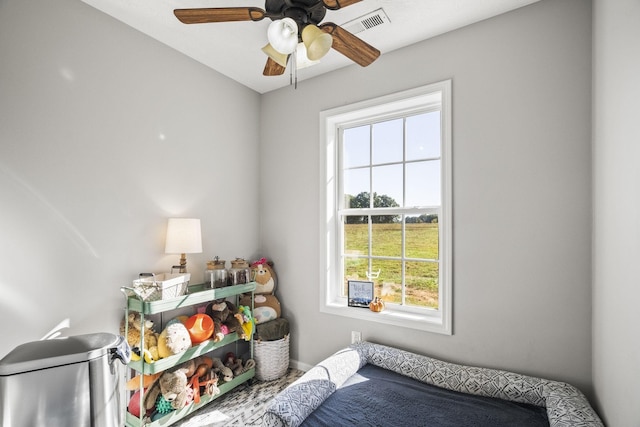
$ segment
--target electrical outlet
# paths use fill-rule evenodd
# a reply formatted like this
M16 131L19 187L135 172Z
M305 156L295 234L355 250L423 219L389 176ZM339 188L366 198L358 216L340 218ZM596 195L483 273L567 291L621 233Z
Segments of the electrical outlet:
M351 334L351 342L352 344L361 342L362 338L361 332L359 331L352 331Z

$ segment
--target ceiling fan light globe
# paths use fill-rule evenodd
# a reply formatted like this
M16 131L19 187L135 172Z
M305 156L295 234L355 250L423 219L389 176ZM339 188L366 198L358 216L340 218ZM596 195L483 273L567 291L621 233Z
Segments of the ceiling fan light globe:
M296 22L290 18L285 18L271 22L269 26L267 35L270 45L278 52L282 54L289 54L294 51L298 43L298 27Z
M332 48L333 38L330 34L324 32L314 25L306 25L302 32L302 39L306 49L308 59L314 61L321 59Z
M288 54L284 54L279 52L275 50L271 44L268 44L262 48L262 51L270 58L278 64L283 67L287 67L288 58Z

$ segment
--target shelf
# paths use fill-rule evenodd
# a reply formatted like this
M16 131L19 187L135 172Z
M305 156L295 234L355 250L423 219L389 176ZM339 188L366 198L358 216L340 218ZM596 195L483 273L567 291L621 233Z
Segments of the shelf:
M256 287L256 282L251 282L246 284L230 286L213 289L207 288L205 284L192 285L188 287L188 293L185 295L169 299L153 301L145 301L141 300L135 296L129 296L127 299L127 306L128 310L144 313L146 315L151 314L155 314L174 309L217 300L240 294L254 291Z
M163 417L148 424L146 424L138 418L126 411L125 424L128 427L142 427L140 426L154 427L167 426L177 422L220 397L224 395L239 385L249 380L255 376L255 369L251 369L246 372L236 377L231 381L219 385L220 393L214 396L202 395L201 400L198 404L193 403L181 409L173 411Z
M212 340L208 340L195 346L193 346L184 352L162 359L150 364L142 361L144 360L132 361L128 364L128 367L144 374L152 374L166 370L176 365L187 361L216 349L240 340L236 332L226 335L220 342L213 342Z
M244 284L212 289L205 284L192 285L188 287L187 294L175 298L153 301L146 301L134 294L132 289L128 287L120 288L126 296L126 307L128 311L139 312L142 316L157 314L173 310L237 296L246 293L254 293L256 286L255 282ZM182 353L161 359L151 364L145 363L144 360L133 361L128 364L130 378L132 370L142 374L154 374L159 373L202 355L242 340L235 332L225 336L221 341L215 342L208 340L192 347ZM213 396L204 395L198 404L193 403L182 409L174 411L152 422L145 418L141 419L126 412L125 424L130 427L153 426L151 427L167 426L176 422L204 406L255 376L255 369L251 369L230 381L219 385L220 394ZM251 357L253 357L253 341L250 340Z

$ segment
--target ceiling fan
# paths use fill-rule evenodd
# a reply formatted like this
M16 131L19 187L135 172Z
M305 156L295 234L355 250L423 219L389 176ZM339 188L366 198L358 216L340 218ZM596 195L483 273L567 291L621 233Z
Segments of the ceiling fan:
M296 49L299 42L304 42L309 60L318 60L332 48L364 67L375 61L380 56L380 51L338 25L330 22L322 23L327 10L337 10L363 0L265 0L265 10L255 7L236 7L177 9L173 13L184 24L232 22L237 21L260 21L267 17L272 20L268 32L269 43L262 49L268 57L263 73L266 76L276 76L284 73L289 58Z

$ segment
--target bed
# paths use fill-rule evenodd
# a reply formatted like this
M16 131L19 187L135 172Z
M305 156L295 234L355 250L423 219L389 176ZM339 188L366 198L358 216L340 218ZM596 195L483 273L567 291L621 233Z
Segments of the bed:
M581 392L569 384L498 370L453 364L410 352L370 342L360 342L340 351L316 365L275 397L266 410L263 420L264 426L330 426L363 425L396 426L417 425L446 427L461 426L500 426L603 427L602 422Z

